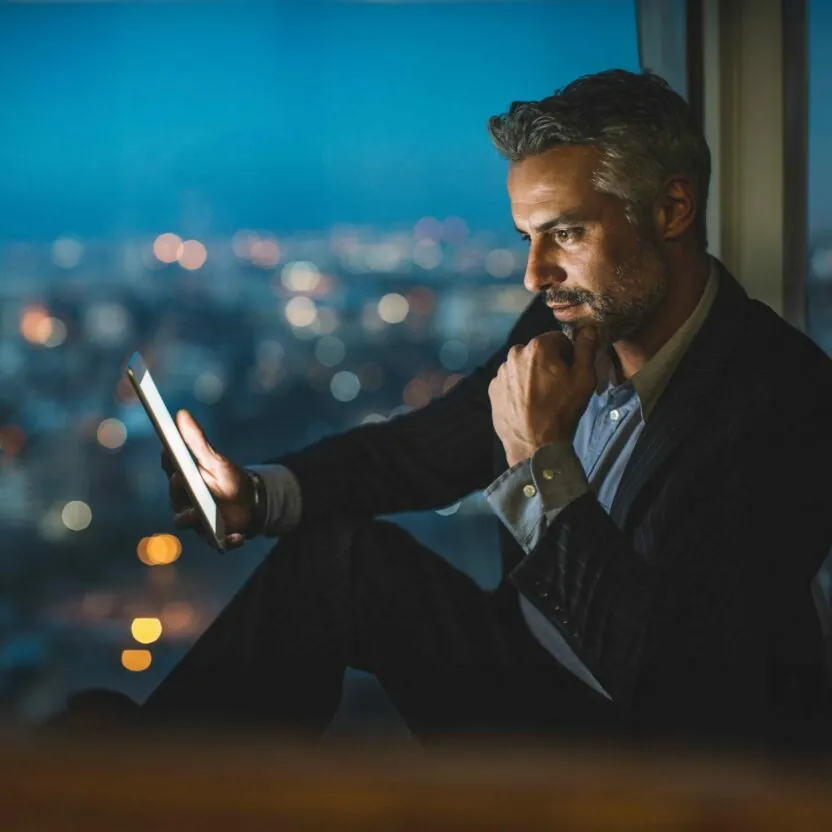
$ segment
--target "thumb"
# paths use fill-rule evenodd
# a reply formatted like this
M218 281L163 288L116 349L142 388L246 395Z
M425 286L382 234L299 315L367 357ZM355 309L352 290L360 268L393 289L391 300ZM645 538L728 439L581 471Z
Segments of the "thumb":
M575 336L573 366L580 372L594 376L594 363L599 340L598 328L591 324L585 324L579 328Z
M216 463L218 455L208 442L202 429L188 410L179 410L176 415L176 423L184 441L195 457L199 465L210 470Z

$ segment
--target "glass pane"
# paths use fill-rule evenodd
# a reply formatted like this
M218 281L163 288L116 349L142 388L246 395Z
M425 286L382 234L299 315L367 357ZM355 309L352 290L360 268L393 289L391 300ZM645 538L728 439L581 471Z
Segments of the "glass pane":
M828 47L832 34L832 5L822 0L808 0L808 77L809 81L808 190L809 267L807 285L807 298L809 330L814 340L828 352L832 352L832 194L828 185L832 180L832 160L829 149L832 138L832 107L829 100L829 91L832 86L832 56Z
M3 4L0 8L0 327L0 535L0 693L7 715L31 721L51 712L71 689L103 684L143 699L274 544L264 539L221 557L190 534L175 535L156 436L121 374L134 349L144 353L170 409L189 408L215 447L240 464L262 462L328 434L426 404L490 354L530 298L521 284L525 252L512 228L504 186L505 164L491 147L484 124L516 99L540 98L579 75L613 67L638 69L634 3L616 0L567 3L244 3ZM476 495L440 512L402 518L402 522L486 586L497 581L496 522Z

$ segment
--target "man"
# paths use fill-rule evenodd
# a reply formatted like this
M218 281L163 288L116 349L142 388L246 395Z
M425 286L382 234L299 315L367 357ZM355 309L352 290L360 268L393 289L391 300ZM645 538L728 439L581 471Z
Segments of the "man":
M142 707L143 718L199 717L221 724L246 718L320 734L337 709L345 666L373 671L418 737L461 731L547 731L600 735L768 738L815 714L823 695L820 629L809 586L832 541L832 436L826 424L832 403L832 363L813 343L747 294L721 264L707 254L705 224L711 155L684 101L656 75L611 71L581 78L541 102L519 102L489 123L492 140L509 162L507 186L515 225L530 246L524 284L535 296L500 351L441 398L419 411L332 437L247 471L214 450L189 414L180 411L177 422L224 514L231 548L260 533L281 538L254 576ZM442 507L482 489L499 521L504 580L488 593L396 525L374 520L377 515ZM178 527L196 526L180 479L163 456Z

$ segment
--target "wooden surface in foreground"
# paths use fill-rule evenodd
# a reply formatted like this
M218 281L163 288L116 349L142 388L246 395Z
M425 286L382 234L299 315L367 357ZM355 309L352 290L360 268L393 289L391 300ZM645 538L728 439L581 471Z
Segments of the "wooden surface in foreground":
M298 829L345 830L548 829L559 830L686 830L706 832L832 830L832 762L777 763L771 759L571 748L550 749L506 744L455 746L439 749L339 746L311 748L272 739L235 736L227 739L138 740L131 738L88 739L84 743L16 737L3 742L0 752L0 830L39 830L185 830Z

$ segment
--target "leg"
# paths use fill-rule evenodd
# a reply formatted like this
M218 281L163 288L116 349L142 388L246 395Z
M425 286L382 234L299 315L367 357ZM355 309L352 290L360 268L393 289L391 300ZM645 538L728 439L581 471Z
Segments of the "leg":
M239 593L144 705L143 714L150 720L163 716L200 718L215 723L236 723L244 718L320 735L338 708L344 669L348 665L375 673L414 732L423 735L461 729L515 728L510 719L526 720L551 706L554 688L569 694L571 683L524 629L516 608L516 595L484 592L473 581L394 524L375 522L357 526L335 521L331 526L286 534Z

